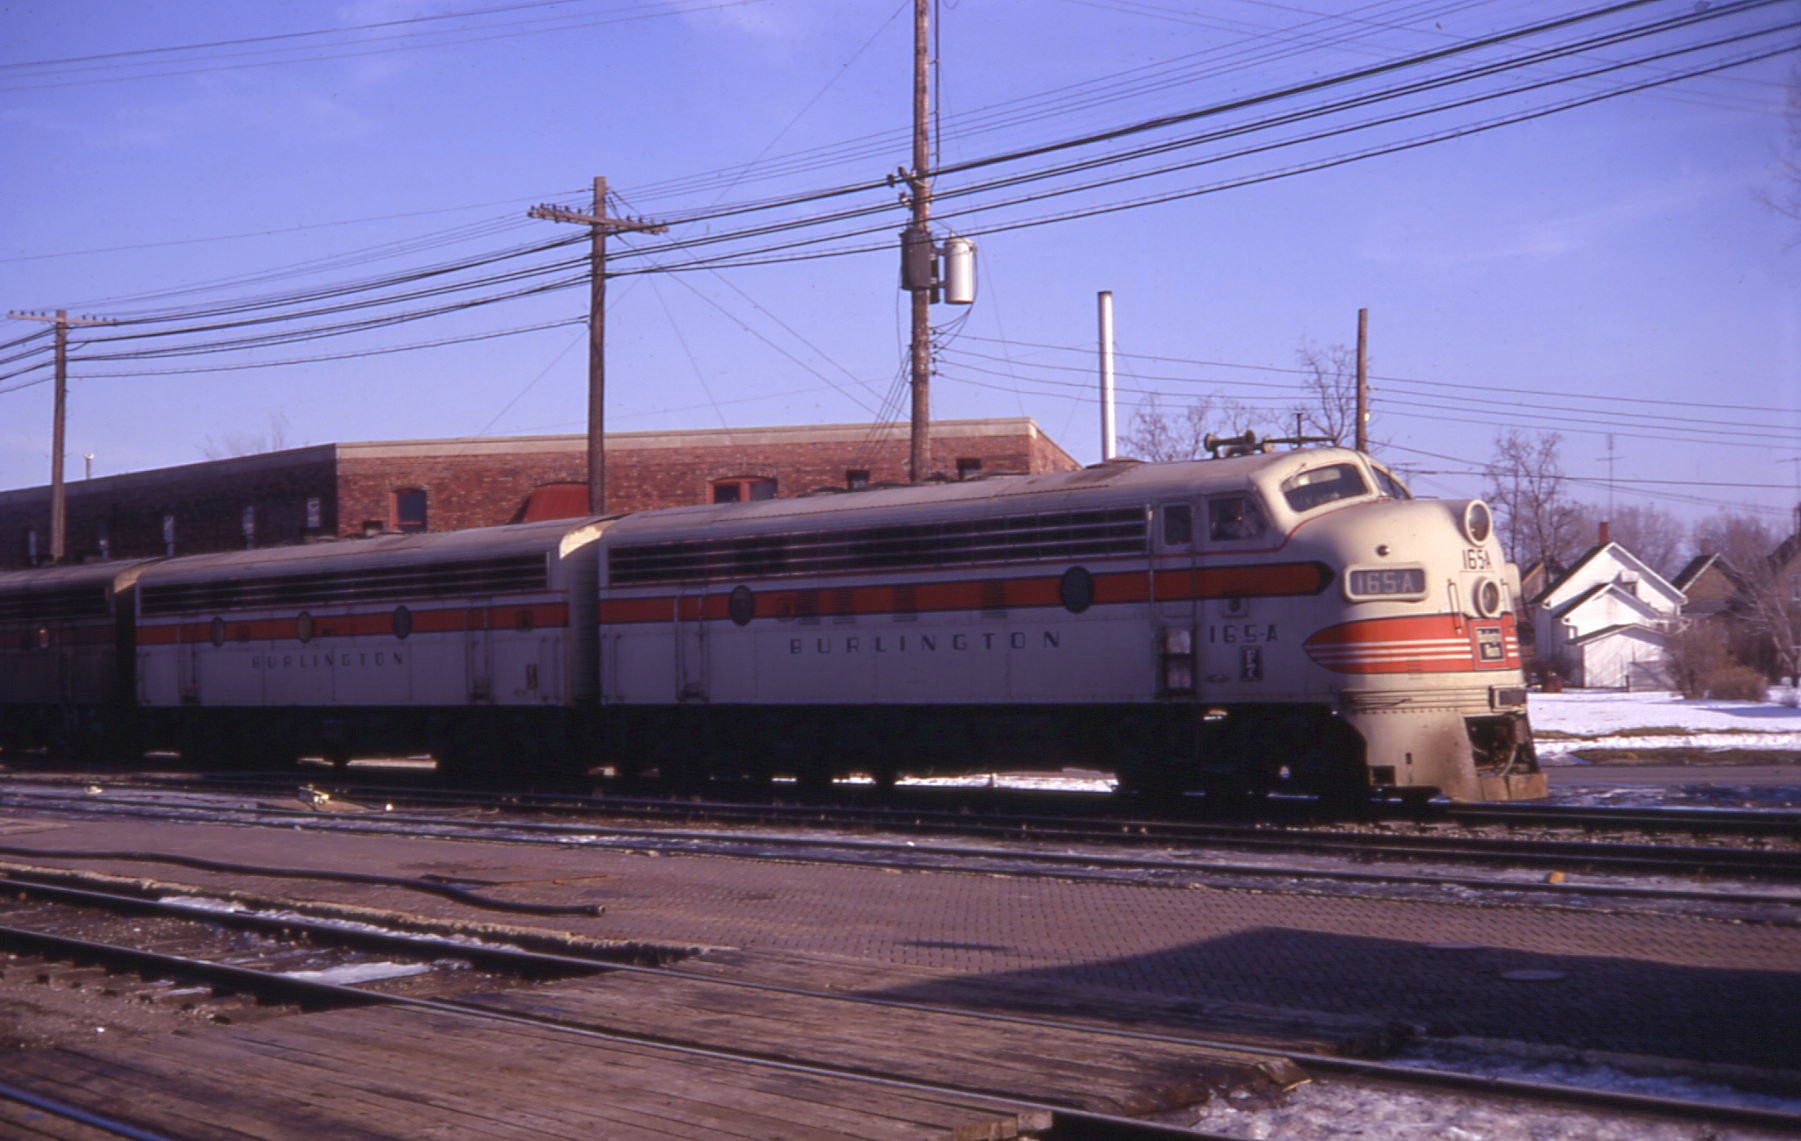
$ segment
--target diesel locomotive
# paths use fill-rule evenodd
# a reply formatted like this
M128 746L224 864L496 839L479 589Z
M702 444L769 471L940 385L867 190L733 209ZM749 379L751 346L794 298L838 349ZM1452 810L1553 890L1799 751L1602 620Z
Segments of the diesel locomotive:
M854 771L882 779L1024 766L1105 768L1130 792L1256 796L1276 790L1318 795L1517 799L1545 794L1530 735L1513 604L1519 587L1482 501L1415 500L1389 470L1357 451L1331 447L1270 451L1249 439L1225 457L1164 464L1113 461L1073 472L1007 476L570 520L0 575L0 747L19 748L75 737L180 751L200 762L428 751L447 769L521 778L600 767L693 782L723 774L794 777L815 785Z

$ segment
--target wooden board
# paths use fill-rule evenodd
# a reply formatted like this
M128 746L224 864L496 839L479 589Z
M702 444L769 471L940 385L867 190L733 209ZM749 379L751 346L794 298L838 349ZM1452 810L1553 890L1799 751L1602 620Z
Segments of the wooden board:
M63 1100L183 1137L196 1139L377 1138L548 1138L572 1141L667 1141L705 1137L731 1141L827 1141L975 1141L1013 1137L1044 1121L1027 1110L817 1078L729 1061L676 1057L653 1048L599 1043L538 1028L498 1026L415 1010L370 1007L173 1034L159 1041L103 1043L90 1048L17 1054L8 1059L11 1080Z
M648 1028L674 1039L760 1053L783 1061L881 1073L934 1085L977 1087L1022 1099L1117 1115L1155 1113L1199 1102L1218 1091L1246 1088L1268 1089L1300 1077L1285 1060L1235 1052L1162 1044L1079 1030L1034 1027L953 1013L857 1003L744 987L674 974L614 974L474 998L493 1008L638 1031Z
M1133 1028L1151 1033L1287 1052L1352 1057L1386 1057L1407 1040L1411 1030L1394 1020L1212 1000L1188 1000L1098 987L1034 986L1007 979L937 972L823 955L759 951L715 951L675 964L684 973L761 981L801 988L1090 1025Z

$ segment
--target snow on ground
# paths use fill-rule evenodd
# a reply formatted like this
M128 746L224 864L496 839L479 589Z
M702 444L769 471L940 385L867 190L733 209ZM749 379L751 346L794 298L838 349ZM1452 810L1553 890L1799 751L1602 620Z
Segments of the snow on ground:
M1631 749L1742 750L1801 753L1801 705L1789 705L1788 690L1772 690L1769 702L1686 700L1668 692L1628 692L1605 690L1578 690L1555 694L1533 694L1528 705L1541 760L1551 763L1574 761L1569 755L1577 749Z

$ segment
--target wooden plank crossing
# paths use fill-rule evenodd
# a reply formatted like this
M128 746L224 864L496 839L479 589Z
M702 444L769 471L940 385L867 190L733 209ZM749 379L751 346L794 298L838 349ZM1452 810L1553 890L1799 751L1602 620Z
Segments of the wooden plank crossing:
M1129 1028L1154 1033L1292 1053L1356 1057L1387 1057L1408 1038L1410 1029L1394 1021L1375 1017L1295 1010L1237 1002L1175 998L1167 994L1064 984L1050 986L989 976L952 973L833 956L760 949L754 952L720 949L682 962L676 967L683 973L749 980L799 988L1086 1025Z
M741 1051L753 1051L785 1061L850 1070L869 1070L924 1083L978 1088L1024 1099L1125 1116L1161 1112L1202 1101L1218 1090L1283 1086L1301 1076L1284 1058L1139 1041L1080 1030L1020 1026L954 1013L865 1004L734 986L671 974L612 974L466 998L497 1009L598 1025L654 1029L659 1035Z
M430 1011L368 1007L175 1033L163 1039L106 1042L83 1048L21 1053L8 1057L10 1081L88 1109L197 1141L296 1138L550 1138L571 1141L665 1141L703 1137L733 1141L940 1141L999 1141L1048 1125L1042 1113L803 1075L730 1061L674 1056L653 1048L597 1042L538 1028L484 1024Z

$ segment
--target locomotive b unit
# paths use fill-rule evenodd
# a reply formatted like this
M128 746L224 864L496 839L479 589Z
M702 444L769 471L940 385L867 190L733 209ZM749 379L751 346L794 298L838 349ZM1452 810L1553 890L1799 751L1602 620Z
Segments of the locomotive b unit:
M1244 797L1271 792L1507 799L1544 795L1529 730L1512 605L1519 586L1481 501L1419 501L1367 455L1341 448L1249 449L1237 456L1162 465L1117 460L1078 471L828 494L414 536L0 575L0 746L41 744L48 724L126 724L137 747L175 748L199 760L429 750L443 767L500 776L607 766L694 782L727 772L821 783L854 770L891 778L1028 765L1103 767L1129 792ZM56 689L51 643L99 640L111 626L101 687ZM52 636L53 616L80 602L84 633Z

